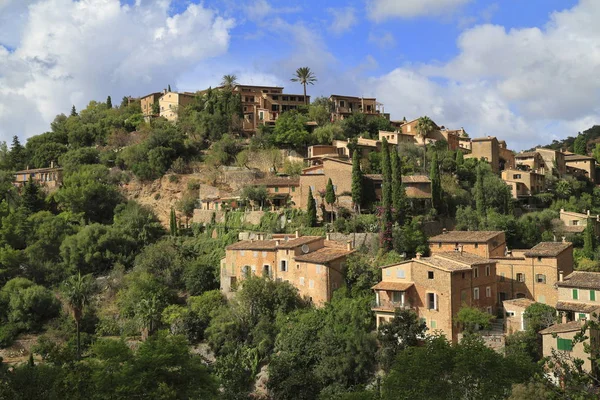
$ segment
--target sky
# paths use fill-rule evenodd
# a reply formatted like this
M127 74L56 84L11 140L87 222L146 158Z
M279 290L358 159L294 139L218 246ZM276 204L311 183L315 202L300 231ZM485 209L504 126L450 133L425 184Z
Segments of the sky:
M287 93L302 93L301 85L289 81L297 67L309 66L319 80L307 89L312 97L334 94L376 97L393 119L413 119L426 114L438 124L453 129L464 128L471 137L493 135L506 140L510 148L516 151L575 135L599 122L600 107L600 0L303 0L299 1L265 0L0 0L0 140L10 141L14 134L22 140L48 130L56 114L69 113L72 105L82 110L91 100L104 101L109 94L117 105L123 96L141 96L171 86L173 90L194 91L218 85L224 74L235 74L241 84L282 85Z

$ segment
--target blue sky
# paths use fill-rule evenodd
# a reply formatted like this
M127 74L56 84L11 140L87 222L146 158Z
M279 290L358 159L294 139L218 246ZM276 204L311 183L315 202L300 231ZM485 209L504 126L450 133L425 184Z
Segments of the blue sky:
M289 92L301 92L301 87L288 81L298 66L310 66L319 78L316 86L308 88L312 97L331 93L377 97L394 118L430 116L439 124L454 128L464 127L471 136L495 135L506 139L511 148L518 150L572 135L598 122L600 98L600 31L596 23L600 15L599 0L356 0L352 1L202 0L0 0L0 52L0 140L6 140L16 133L23 139L46 130L56 113L68 112L72 103L81 109L91 99L104 100L109 93L113 98L154 92L170 84L175 89L192 91L218 84L223 74L235 73L241 83L284 85Z

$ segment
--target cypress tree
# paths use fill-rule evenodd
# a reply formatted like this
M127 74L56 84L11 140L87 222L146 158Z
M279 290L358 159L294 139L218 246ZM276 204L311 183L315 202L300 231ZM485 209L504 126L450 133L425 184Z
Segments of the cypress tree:
M457 150L456 157L455 159L457 168L463 165L464 163L464 156L461 150Z
M439 209L441 206L442 197L441 192L441 181L439 167L438 157L437 152L434 152L432 158L430 170L430 176L432 192L432 201L433 207L439 211Z
M382 181L382 206L381 215L382 225L380 235L380 247L387 251L391 250L393 246L393 241L392 222L393 218L392 213L392 171L390 159L390 154L387 139L383 137L382 144Z
M360 156L358 151L354 151L352 159L352 188L351 186L352 194L352 201L356 212L360 213L360 207L362 203L362 182L363 176L360 164Z
M26 158L25 148L21 144L19 140L18 136L14 135L10 151L8 157L9 163L11 168L15 170L20 170L25 168Z
M476 210L480 217L484 217L486 214L487 208L484 190L483 177L483 171L481 166L477 166L476 175L475 192L475 196Z
M171 87L169 83L168 86L168 92L171 92Z
M108 109L112 108L112 102L110 94L107 98L106 105L107 103L107 108L110 108Z
M73 104L70 116L78 116L78 114L74 105Z
M333 205L336 201L336 197L334 189L331 178L329 178L326 187L325 201L331 206L331 222L333 222L333 213L334 213L333 209Z
M405 188L402 182L402 163L399 155L397 149L394 149L391 153L392 184L393 217L393 220L402 225L404 224L406 209L406 195Z
M584 231L584 245L583 250L585 255L590 259L594 257L596 244L596 239L592 220L588 219L586 227Z
M587 140L585 135L581 134L579 134L575 140L574 143L574 153L582 155L586 155L587 153Z
M316 226L317 224L317 215L316 202L314 198L312 193L312 189L309 187L308 199L307 206L307 226L312 227Z
M177 236L178 231L177 224L176 214L174 208L171 208L170 219L170 232L172 236Z
M30 213L34 213L42 209L42 202L40 190L38 184L34 182L30 177L28 181L24 186L22 196L22 206Z

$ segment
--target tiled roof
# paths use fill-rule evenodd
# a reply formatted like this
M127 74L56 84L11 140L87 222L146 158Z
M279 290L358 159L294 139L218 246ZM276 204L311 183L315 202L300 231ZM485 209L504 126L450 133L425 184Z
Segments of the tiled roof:
M505 305L513 305L517 307L526 308L535 303L535 301L529 299L523 298L519 298L515 299L507 300L503 301L504 306Z
M555 257L573 245L569 242L541 242L523 254L527 257Z
M258 179L253 182L255 185L270 186L299 186L299 177L270 177L268 178Z
M572 154L574 155L566 155L565 158L566 161L582 161L593 160L593 157L588 156L584 155Z
M58 167L51 168L49 167L45 167L47 168L43 168L31 169L23 170L15 172L15 174L25 174L30 173L47 172L58 171L62 171L62 168Z
M364 177L368 179L373 180L381 181L382 179L382 174L365 174Z
M449 232L435 236L429 238L429 242L432 243L440 242L445 243L458 243L462 242L475 243L479 243L486 242L490 240L503 233L502 231L449 231Z
M578 321L574 321L561 324L556 324L549 327L539 332L541 334L549 334L565 332L571 332L580 330L582 327L582 322Z
M571 311L576 312L589 313L596 312L600 307L600 305L596 305L583 303L567 302L562 302L558 301L556 307L556 309L560 311L564 310L565 311Z
M406 176L402 176L402 182L405 183L429 183L431 182L429 178L425 175L410 175Z
M471 270L471 265L460 262L450 260L446 258L440 257L435 255L430 257L423 257L419 259L413 260L416 262L421 262L443 270L451 272L465 270Z
M318 236L301 236L303 237L290 239L287 242L283 239L257 240L246 240L235 243L226 247L227 250L266 250L285 249L289 249L313 242L323 238ZM279 240L279 246L276 246L276 240Z
M382 281L372 287L371 289L376 290L380 290L401 291L405 291L414 285L414 283L412 282L390 282Z
M496 137L492 137L488 136L489 137L484 137L471 139L472 142L485 141L490 141L496 139Z
M525 158L534 157L539 154L539 153L535 151L531 151L529 152L525 152L519 153L515 155L515 158Z
M557 286L561 287L584 288L600 290L600 273L598 272L575 271L565 277L564 277L563 281L557 282Z
M461 263L469 265L476 265L493 263L496 262L476 255L464 252L463 253L457 252L443 252L441 253L437 253L433 256L444 258L452 261Z
M347 250L338 248L330 247L324 247L309 253L300 255L295 257L295 261L315 263L316 264L324 264L331 261L344 257L354 252L354 250Z
M567 233L580 233L584 231L586 226L580 225L576 226L561 226L559 229L564 232Z

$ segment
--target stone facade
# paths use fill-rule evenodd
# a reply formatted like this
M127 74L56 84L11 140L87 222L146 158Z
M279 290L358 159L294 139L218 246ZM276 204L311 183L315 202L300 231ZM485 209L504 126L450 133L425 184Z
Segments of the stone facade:
M51 163L51 167L47 168L29 169L15 172L15 178L13 182L17 186L24 186L30 179L34 182L46 189L53 189L58 188L62 184L63 172L63 168L54 167L54 163Z
M159 104L160 116L165 118L170 121L176 121L178 117L178 110L183 107L189 104L194 100L195 94L191 93L166 92L158 100Z
M594 319L598 321L598 314L600 311L600 273L580 271L574 271L557 282L558 292L558 301L556 305L557 311L561 312L563 316L563 322Z
M461 250L466 253L473 254L484 258L488 258L504 256L506 248L506 241L504 232L500 231L478 231L474 232L464 231L453 231L445 232L440 235L429 238L429 248L431 254L436 254L442 252L452 252Z
M532 196L541 192L545 189L545 175L537 172L514 169L513 168L502 171L501 176L503 181L510 185L513 198L525 197Z
M565 176L567 172L566 167L565 154L562 152L557 150L542 148L536 148L535 151L538 152L544 161L546 168L550 170L556 168L556 172L558 173L559 177Z
M592 157L580 155L571 154L565 156L565 161L567 169L567 174L570 174L574 176L584 176L592 182L596 182L595 159Z
M509 334L519 331L524 331L527 327L524 317L525 309L536 302L525 298L518 299L506 300L502 302L505 314L505 332Z
M351 96L330 95L329 100L333 108L331 115L331 120L333 121L342 120L354 113L360 112L364 114L368 117L376 117L381 116L389 120L389 114L384 113L381 104L374 98L367 98Z

